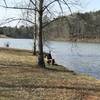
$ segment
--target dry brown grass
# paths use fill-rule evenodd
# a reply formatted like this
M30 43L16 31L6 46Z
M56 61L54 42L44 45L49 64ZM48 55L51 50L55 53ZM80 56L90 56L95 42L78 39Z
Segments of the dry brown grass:
M48 64L46 69L43 69L36 65L36 57L31 55L33 54L32 53L27 51L14 50L10 49L9 50L5 49L2 48L0 51L0 100L100 100L100 81L95 79L94 78L83 75L75 75L74 73L64 69L62 66L48 66Z

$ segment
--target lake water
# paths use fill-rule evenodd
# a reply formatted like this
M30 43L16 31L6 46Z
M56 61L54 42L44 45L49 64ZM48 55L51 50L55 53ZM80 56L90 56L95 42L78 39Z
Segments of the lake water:
M64 42L59 42L51 41L47 43L46 43L44 47L44 51L48 52L50 50L52 51L52 55L55 59L58 64L63 65L67 68L68 68L75 71L75 72L80 73L85 73L89 75L93 76L99 79L100 79L100 44L96 43L80 43ZM15 48L23 49L32 50L33 44L33 40L29 39L0 39L0 47L5 47L5 46L8 42L10 45L10 47Z

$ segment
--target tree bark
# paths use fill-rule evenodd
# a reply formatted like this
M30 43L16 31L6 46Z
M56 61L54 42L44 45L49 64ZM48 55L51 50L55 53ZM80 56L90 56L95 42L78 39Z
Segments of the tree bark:
M34 48L33 55L36 55L36 43L37 31L36 18L36 14L37 16L36 11L36 4L37 4L35 0L35 27L34 40Z
M45 0L39 0L39 5L38 18L38 50L39 48L38 57L38 65L41 67L45 67L44 58L43 51L43 47L42 34L43 33L42 26L43 10L43 1Z

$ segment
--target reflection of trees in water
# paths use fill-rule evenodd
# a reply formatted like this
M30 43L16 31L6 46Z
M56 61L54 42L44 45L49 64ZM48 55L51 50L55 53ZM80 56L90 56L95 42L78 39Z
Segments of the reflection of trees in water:
M76 54L77 56L81 56L83 55L79 53L81 52L78 46L77 42L72 42L71 49L72 54Z

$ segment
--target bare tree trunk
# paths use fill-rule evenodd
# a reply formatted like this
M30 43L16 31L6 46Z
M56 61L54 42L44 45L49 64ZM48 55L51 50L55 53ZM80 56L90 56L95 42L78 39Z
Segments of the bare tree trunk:
M36 43L37 31L36 18L36 4L37 4L35 0L35 27L34 40L34 48L33 55L36 55Z
M38 57L38 65L41 67L45 67L44 59L43 52L43 47L42 34L43 30L42 29L42 25L43 11L43 1L45 0L39 0L39 12L38 16L39 20L38 18L38 25L39 23L38 28L38 37L39 35L38 42L38 46L39 50Z

